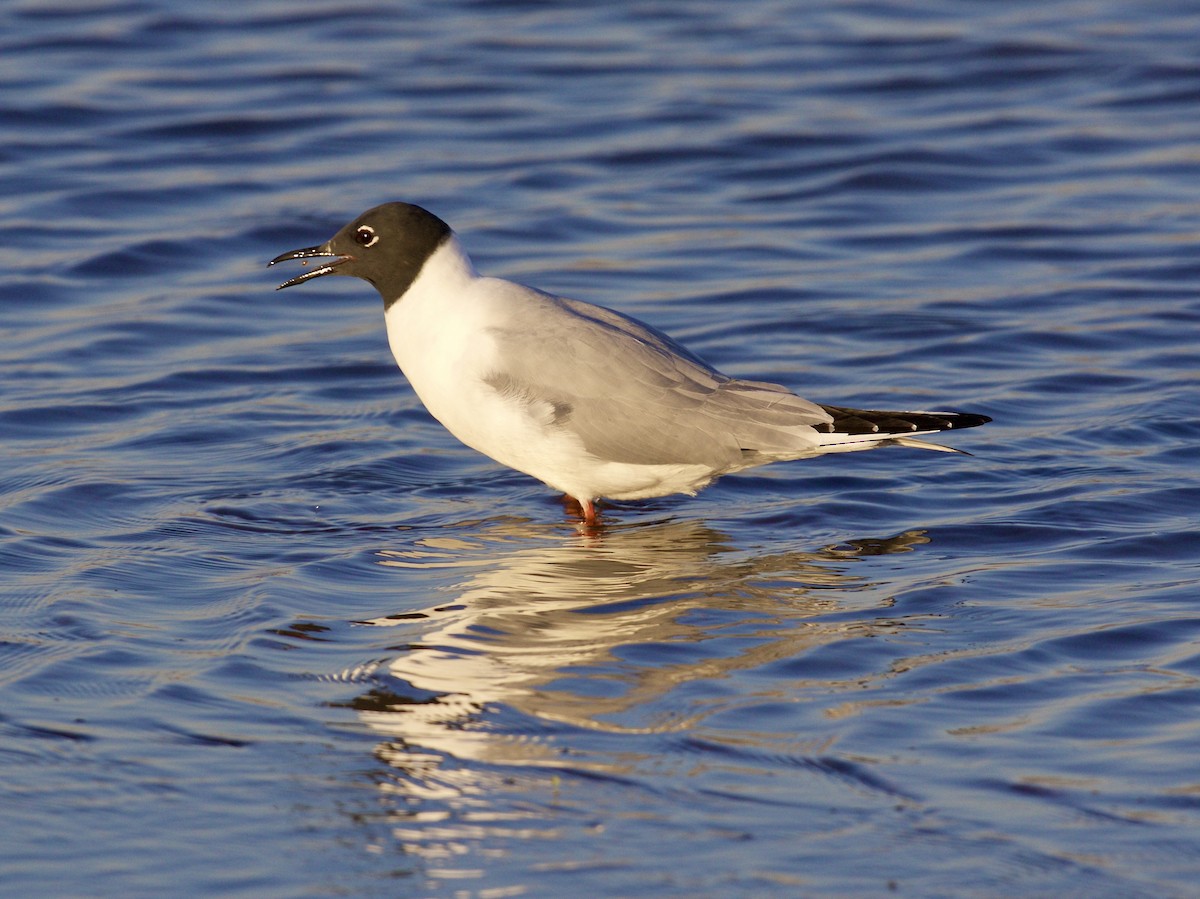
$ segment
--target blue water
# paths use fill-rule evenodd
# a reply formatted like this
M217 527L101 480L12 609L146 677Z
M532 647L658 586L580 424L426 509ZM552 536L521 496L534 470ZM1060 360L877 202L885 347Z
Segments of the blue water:
M0 16L0 894L24 896L1188 896L1200 875L1200 261L1200 10L1191 2L702 2L641 4L244 2L14 0ZM389 358L378 297L363 282L330 278L279 294L266 259L323 240L360 210L394 198L422 203L453 223L480 269L643 317L732 374L783 382L819 402L894 408L961 407L996 419L951 441L973 457L896 449L762 468L688 497L610 505L602 534L582 534L549 489L460 447L424 411Z

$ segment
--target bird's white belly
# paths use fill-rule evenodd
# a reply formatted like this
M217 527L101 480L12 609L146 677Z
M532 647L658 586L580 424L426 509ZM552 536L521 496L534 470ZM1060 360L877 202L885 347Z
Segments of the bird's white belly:
M428 410L461 442L502 464L532 476L557 489L577 498L639 499L677 493L694 493L711 481L715 473L706 465L642 465L602 460L589 453L578 438L567 430L552 426L538 408L500 395L481 380L458 383L452 396L443 388L447 383L422 383L420 376L412 385Z
M586 450L580 437L557 421L557 411L550 401L497 388L495 376L504 369L494 341L493 328L505 325L503 297L481 291L479 281L461 280L463 274L451 269L444 282L426 291L422 282L388 310L386 322L393 355L428 411L463 443L502 464L532 476L582 501L596 498L635 499L678 493L694 493L720 473L705 464L632 464L601 459ZM454 315L456 327L446 328L446 315ZM455 296L454 309L448 309L445 296Z

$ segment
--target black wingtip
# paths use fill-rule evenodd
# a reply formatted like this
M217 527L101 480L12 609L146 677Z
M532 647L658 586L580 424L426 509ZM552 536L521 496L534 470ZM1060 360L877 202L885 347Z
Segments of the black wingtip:
M823 405L822 408L832 416L833 422L824 428L834 433L857 434L881 433L902 434L910 431L927 432L965 429L982 425L992 421L987 415L947 410L935 412L868 410Z
M980 426L992 421L991 417L980 414L949 410L943 413L927 413L934 416L947 416L946 430L955 429L962 429ZM911 413L916 416L922 413Z

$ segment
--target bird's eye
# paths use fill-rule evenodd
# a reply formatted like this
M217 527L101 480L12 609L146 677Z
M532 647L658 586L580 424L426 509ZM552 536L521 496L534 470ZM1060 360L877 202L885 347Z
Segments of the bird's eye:
M378 236L374 229L365 225L361 225L356 231L354 237L356 243L365 248L373 246L378 240Z

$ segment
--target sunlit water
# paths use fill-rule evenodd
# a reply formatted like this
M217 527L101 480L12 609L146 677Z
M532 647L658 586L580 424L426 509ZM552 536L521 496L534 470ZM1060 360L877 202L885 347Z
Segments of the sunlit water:
M0 893L17 896L310 895L520 896L1193 895L1200 866L1200 390L1200 61L1200 10L1186 2L545 4L114 3L14 2L0 6L0 328ZM663 328L730 373L782 382L823 403L981 411L996 421L951 440L973 457L894 450L771 467L721 481L698 497L609 505L602 533L581 533L550 490L462 448L425 414L389 358L377 296L362 282L333 278L277 295L267 258L321 241L358 211L392 198L422 202L454 224L481 270L620 308Z

